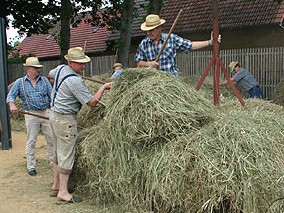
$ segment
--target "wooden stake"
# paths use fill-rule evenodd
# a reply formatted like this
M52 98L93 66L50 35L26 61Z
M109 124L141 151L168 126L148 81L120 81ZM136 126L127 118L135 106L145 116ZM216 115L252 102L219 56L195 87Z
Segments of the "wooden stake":
M83 79L91 81L102 84L105 84L105 82L91 78L83 76L81 76L82 78Z
M22 114L26 114L30 115L44 119L48 120L50 119L46 116L45 116L38 114L25 111L19 110L17 111Z
M25 111L19 110L18 109L18 113L31 115L37 117L44 119L49 120L49 117L38 114ZM76 126L80 129L86 129L84 127L78 126Z

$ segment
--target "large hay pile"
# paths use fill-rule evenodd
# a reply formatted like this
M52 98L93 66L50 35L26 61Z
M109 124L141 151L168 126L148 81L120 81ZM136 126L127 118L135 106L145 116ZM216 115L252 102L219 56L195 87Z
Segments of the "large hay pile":
M105 119L101 120L99 124L88 129L81 136L74 173L76 182L79 188L89 193L90 197L100 203L119 206L121 212L144 212L148 211L165 212L265 212L270 202L283 194L283 171L284 165L283 152L284 116L282 107L260 100L246 100L247 110L243 109L237 101L227 99L218 110L214 107L212 103L196 92L193 88L170 76L153 70L134 69L125 71L110 93Z

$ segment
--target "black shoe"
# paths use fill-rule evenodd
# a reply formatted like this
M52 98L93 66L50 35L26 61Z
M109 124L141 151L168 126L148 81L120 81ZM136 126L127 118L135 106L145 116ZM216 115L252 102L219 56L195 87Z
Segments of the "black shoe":
M28 174L32 176L36 176L36 170L33 168L29 170L28 173Z

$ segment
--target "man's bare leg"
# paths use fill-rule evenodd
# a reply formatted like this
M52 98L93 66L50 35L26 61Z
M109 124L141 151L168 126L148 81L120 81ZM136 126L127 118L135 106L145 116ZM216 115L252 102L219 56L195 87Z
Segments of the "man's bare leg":
M59 186L60 182L59 181L59 174L57 170L57 164L53 163L53 172L54 174L53 185L51 189L54 191L58 191L59 190Z
M68 190L68 186L69 176L71 175L67 174L59 173L59 191L57 195L57 199L58 198L65 201L70 201L72 199L72 195L71 195Z

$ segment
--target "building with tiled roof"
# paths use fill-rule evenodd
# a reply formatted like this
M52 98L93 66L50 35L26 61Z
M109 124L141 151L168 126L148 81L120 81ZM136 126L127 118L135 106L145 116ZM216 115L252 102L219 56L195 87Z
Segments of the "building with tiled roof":
M219 15L218 13L219 26L219 30L222 35L222 43L221 48L227 49L236 48L263 47L284 45L284 20L284 2L280 3L274 0L257 0L253 1L243 0L219 0L218 5ZM164 0L164 6L161 12L160 17L166 20L164 27L164 32L168 32L172 25L178 13L181 9L183 10L173 32L179 35L192 40L199 40L208 39L213 28L213 21L212 0ZM133 41L137 44L145 36L145 32L140 30L140 24L144 22L146 11L142 15L141 11L139 16L136 20L132 29Z
M284 2L279 4L274 0L257 0L253 1L241 0L218 0L219 10L219 30L222 35L222 42L221 49L279 46L284 44L284 21ZM175 33L186 38L193 40L202 40L210 38L210 33L213 28L212 0L164 0L164 6L161 12L160 16L167 21L164 26L164 31L168 32L181 8L183 11L173 33ZM81 22L77 28L71 29L71 38L70 47L81 46L85 48L87 54L115 54L112 52L106 52L110 43L119 37L118 33L112 34L105 28L96 28L87 23ZM33 35L25 39L18 47L20 50L20 55L34 54L41 58L58 58L60 53L59 47L51 35ZM145 7L150 2L147 0L135 0L136 4L138 17L134 18L132 30L132 43L131 52L134 53L138 44L145 37L146 33L140 30L140 25L144 20L146 15Z
M272 25L278 25L283 23L284 13L284 3L279 4L274 0L257 0L253 1L243 0L218 0L219 10L219 26L221 30L246 28L259 26ZM207 0L200 1L196 0L192 1L184 0L169 0L162 13L162 17L168 20L171 20L171 23L167 23L164 27L169 28L176 15L181 8L183 10L182 15L175 29L176 32L184 33L191 32L210 31L212 28L212 0Z
M70 30L71 39L70 40L70 47L80 46L85 48L85 52L90 55L95 54L100 54L107 50L107 45L106 41L107 41L110 33L107 29L107 27L102 28L93 26L83 21L76 27ZM24 39L17 48L20 56L25 55L36 55L37 57L46 59L59 58L60 56L60 49L58 44L57 44L55 36L59 34L60 29L54 29L50 31L50 34L45 34L33 35Z

